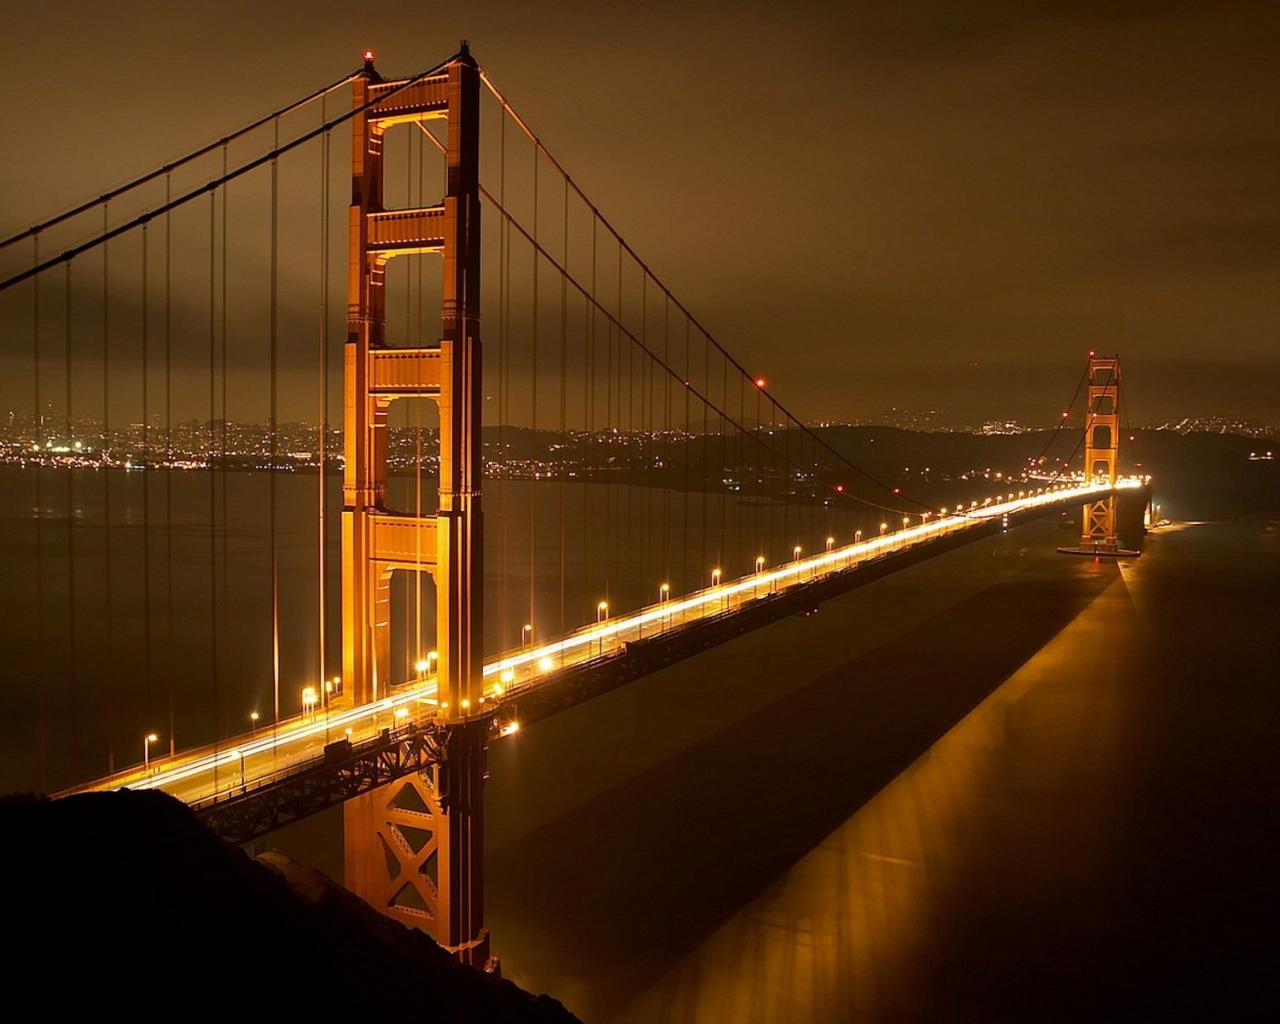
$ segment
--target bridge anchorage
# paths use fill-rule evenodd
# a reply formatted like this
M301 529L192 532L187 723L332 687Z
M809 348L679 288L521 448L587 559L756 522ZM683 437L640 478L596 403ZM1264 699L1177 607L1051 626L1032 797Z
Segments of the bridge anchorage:
M1083 442L1084 450L1084 473L1086 481L1104 482L1114 489L1118 480L1118 451L1120 420L1120 364L1118 356L1104 357L1091 352L1087 368L1087 399ZM1138 556L1140 551L1121 548L1118 539L1116 494L1112 491L1085 503L1083 510L1080 545L1059 547L1061 553L1097 556L1130 557Z
M342 525L342 605L344 678L352 681L357 705L384 697L390 680L391 576L394 571L429 571L437 588L436 664L441 760L432 767L356 797L345 804L346 886L391 916L434 932L438 942L472 966L490 966L489 939L483 924L483 792L486 742L492 715L483 713L483 521L481 507L480 195L479 190L480 74L465 44L439 73L412 82L382 80L369 59L353 82L352 200L349 213L348 338L345 348L344 467ZM387 508L387 417L393 401L418 397L434 398L439 408L439 511L429 517L392 513ZM389 127L445 120L447 192L439 206L389 211L383 207L383 137ZM443 258L442 338L437 348L391 347L386 336L385 266L392 258L433 255Z

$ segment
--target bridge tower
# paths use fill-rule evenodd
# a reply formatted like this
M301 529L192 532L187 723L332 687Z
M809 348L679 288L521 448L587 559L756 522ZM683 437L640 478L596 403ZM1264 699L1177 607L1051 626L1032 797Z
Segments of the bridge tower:
M411 776L345 803L346 885L388 915L430 932L463 961L481 967L489 963L488 934L483 925L483 788L489 717L478 712L482 705L482 597L480 256L479 155L480 72L465 45L440 72L414 80L383 81L367 53L365 67L354 83L352 198L349 214L348 338L345 347L344 467L342 526L342 634L344 687L357 703L384 698L393 682L390 671L391 575L397 571L429 571L436 586L439 718L445 731L443 760L428 774ZM439 405L439 512L418 518L387 506L387 414L392 401L411 398L433 398ZM441 118L447 122L447 187L441 206L389 211L383 208L383 139L387 128ZM391 258L442 256L442 339L437 347L409 348L387 342L384 269Z
M1090 354L1088 370L1088 388L1085 429L1085 477L1087 481L1107 481L1113 488L1117 480L1120 369L1118 357L1106 357ZM1118 547L1117 532L1116 501L1114 493L1104 498L1087 503L1083 509L1081 549L1113 553Z

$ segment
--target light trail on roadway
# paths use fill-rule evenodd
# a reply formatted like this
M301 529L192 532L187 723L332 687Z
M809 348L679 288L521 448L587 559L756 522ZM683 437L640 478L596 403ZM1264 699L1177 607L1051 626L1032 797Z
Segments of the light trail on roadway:
M921 522L891 532L886 522L878 536L837 546L831 537L825 551L766 569L757 558L757 572L720 583L718 569L713 570L714 585L680 597L668 598L617 618L607 618L607 605L600 604L600 621L546 643L506 653L484 666L485 690L475 714L489 714L496 705L501 719L503 705L553 678L561 670L615 654L630 642L651 637L711 616L729 614L759 598L793 588L887 555L1026 511L1104 496L1113 490L1108 484L1082 482L992 498L935 518L923 513ZM437 680L428 676L392 688L387 694L367 704L335 710L321 708L232 739L152 762L66 792L101 791L119 788L160 789L188 803L228 797L269 784L275 774L295 770L323 756L325 745L344 738L356 743L376 737L381 731L433 721L449 708L437 704ZM1117 480L1116 491L1142 486L1144 477ZM505 734L515 730L514 719L501 730Z

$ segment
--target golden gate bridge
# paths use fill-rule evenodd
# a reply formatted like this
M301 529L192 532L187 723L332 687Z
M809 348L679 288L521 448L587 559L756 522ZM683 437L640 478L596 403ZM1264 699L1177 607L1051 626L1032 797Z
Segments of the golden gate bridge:
M35 574L45 571L40 465L57 449L100 467L108 506L103 528L110 614L111 480L125 447L110 423L125 390L142 415L127 467L141 470L145 519L158 473L166 502L164 551L152 551L144 523L143 705L136 720L107 702L107 763L84 772L76 739L72 792L130 787L168 791L226 839L244 844L328 807L344 805L347 885L392 917L427 930L467 964L492 962L483 909L485 749L527 724L924 559L1046 513L1082 506L1081 553L1117 554L1116 495L1147 483L1118 473L1119 359L1093 354L1053 442L1083 392L1082 468L938 508L864 472L779 400L763 374L740 363L675 297L548 150L465 46L448 60L407 78L383 79L369 52L361 68L225 137L0 242L7 256L30 244L30 263L0 280L0 296L30 305L30 422L22 447L36 468ZM270 711L229 715L235 685L225 674L228 431L240 355L270 381L263 461L269 475ZM316 433L314 660L299 688L281 654L295 621L282 606L277 473L281 466L282 355L296 361L295 336L314 334ZM153 602L151 560L172 562L173 401L176 395L204 414L210 604L209 663L198 671L155 663L152 615L163 602L166 628L173 630L173 578ZM67 511L68 691L74 732L93 670L77 656L74 567L78 528ZM340 453L327 450L331 416L332 283L346 270ZM176 676L209 673L209 718L179 745ZM414 446L412 486L398 486L387 469L397 408ZM333 141L350 137L350 202L334 201ZM500 525L487 544L481 485L487 476L499 499ZM237 318L237 286L266 306L250 329ZM95 438L77 438L76 406L101 408ZM332 509L328 466L341 463L341 508ZM141 763L116 765L126 736L136 736ZM300 327L286 295L303 295L314 321ZM49 758L48 717L41 688L41 761ZM175 389L175 344L190 356ZM344 89L351 100L330 117L330 96ZM438 285L424 274L425 258L440 258ZM86 369L78 363L89 341L102 348ZM252 352L233 352L237 332L254 339ZM483 360L482 324L497 357ZM237 240L232 208L250 224ZM239 152L267 133L265 151ZM75 474L63 478L70 511Z

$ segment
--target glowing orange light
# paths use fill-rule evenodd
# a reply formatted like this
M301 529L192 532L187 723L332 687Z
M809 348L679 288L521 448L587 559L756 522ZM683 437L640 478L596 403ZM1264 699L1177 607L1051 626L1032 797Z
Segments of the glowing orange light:
M759 377L755 379L755 384L758 388L762 389L766 387L766 382L763 377Z
M837 484L835 488L837 493L844 493L844 484Z
M367 49L364 52L364 60L367 62L372 62L374 59L374 54L371 49Z

